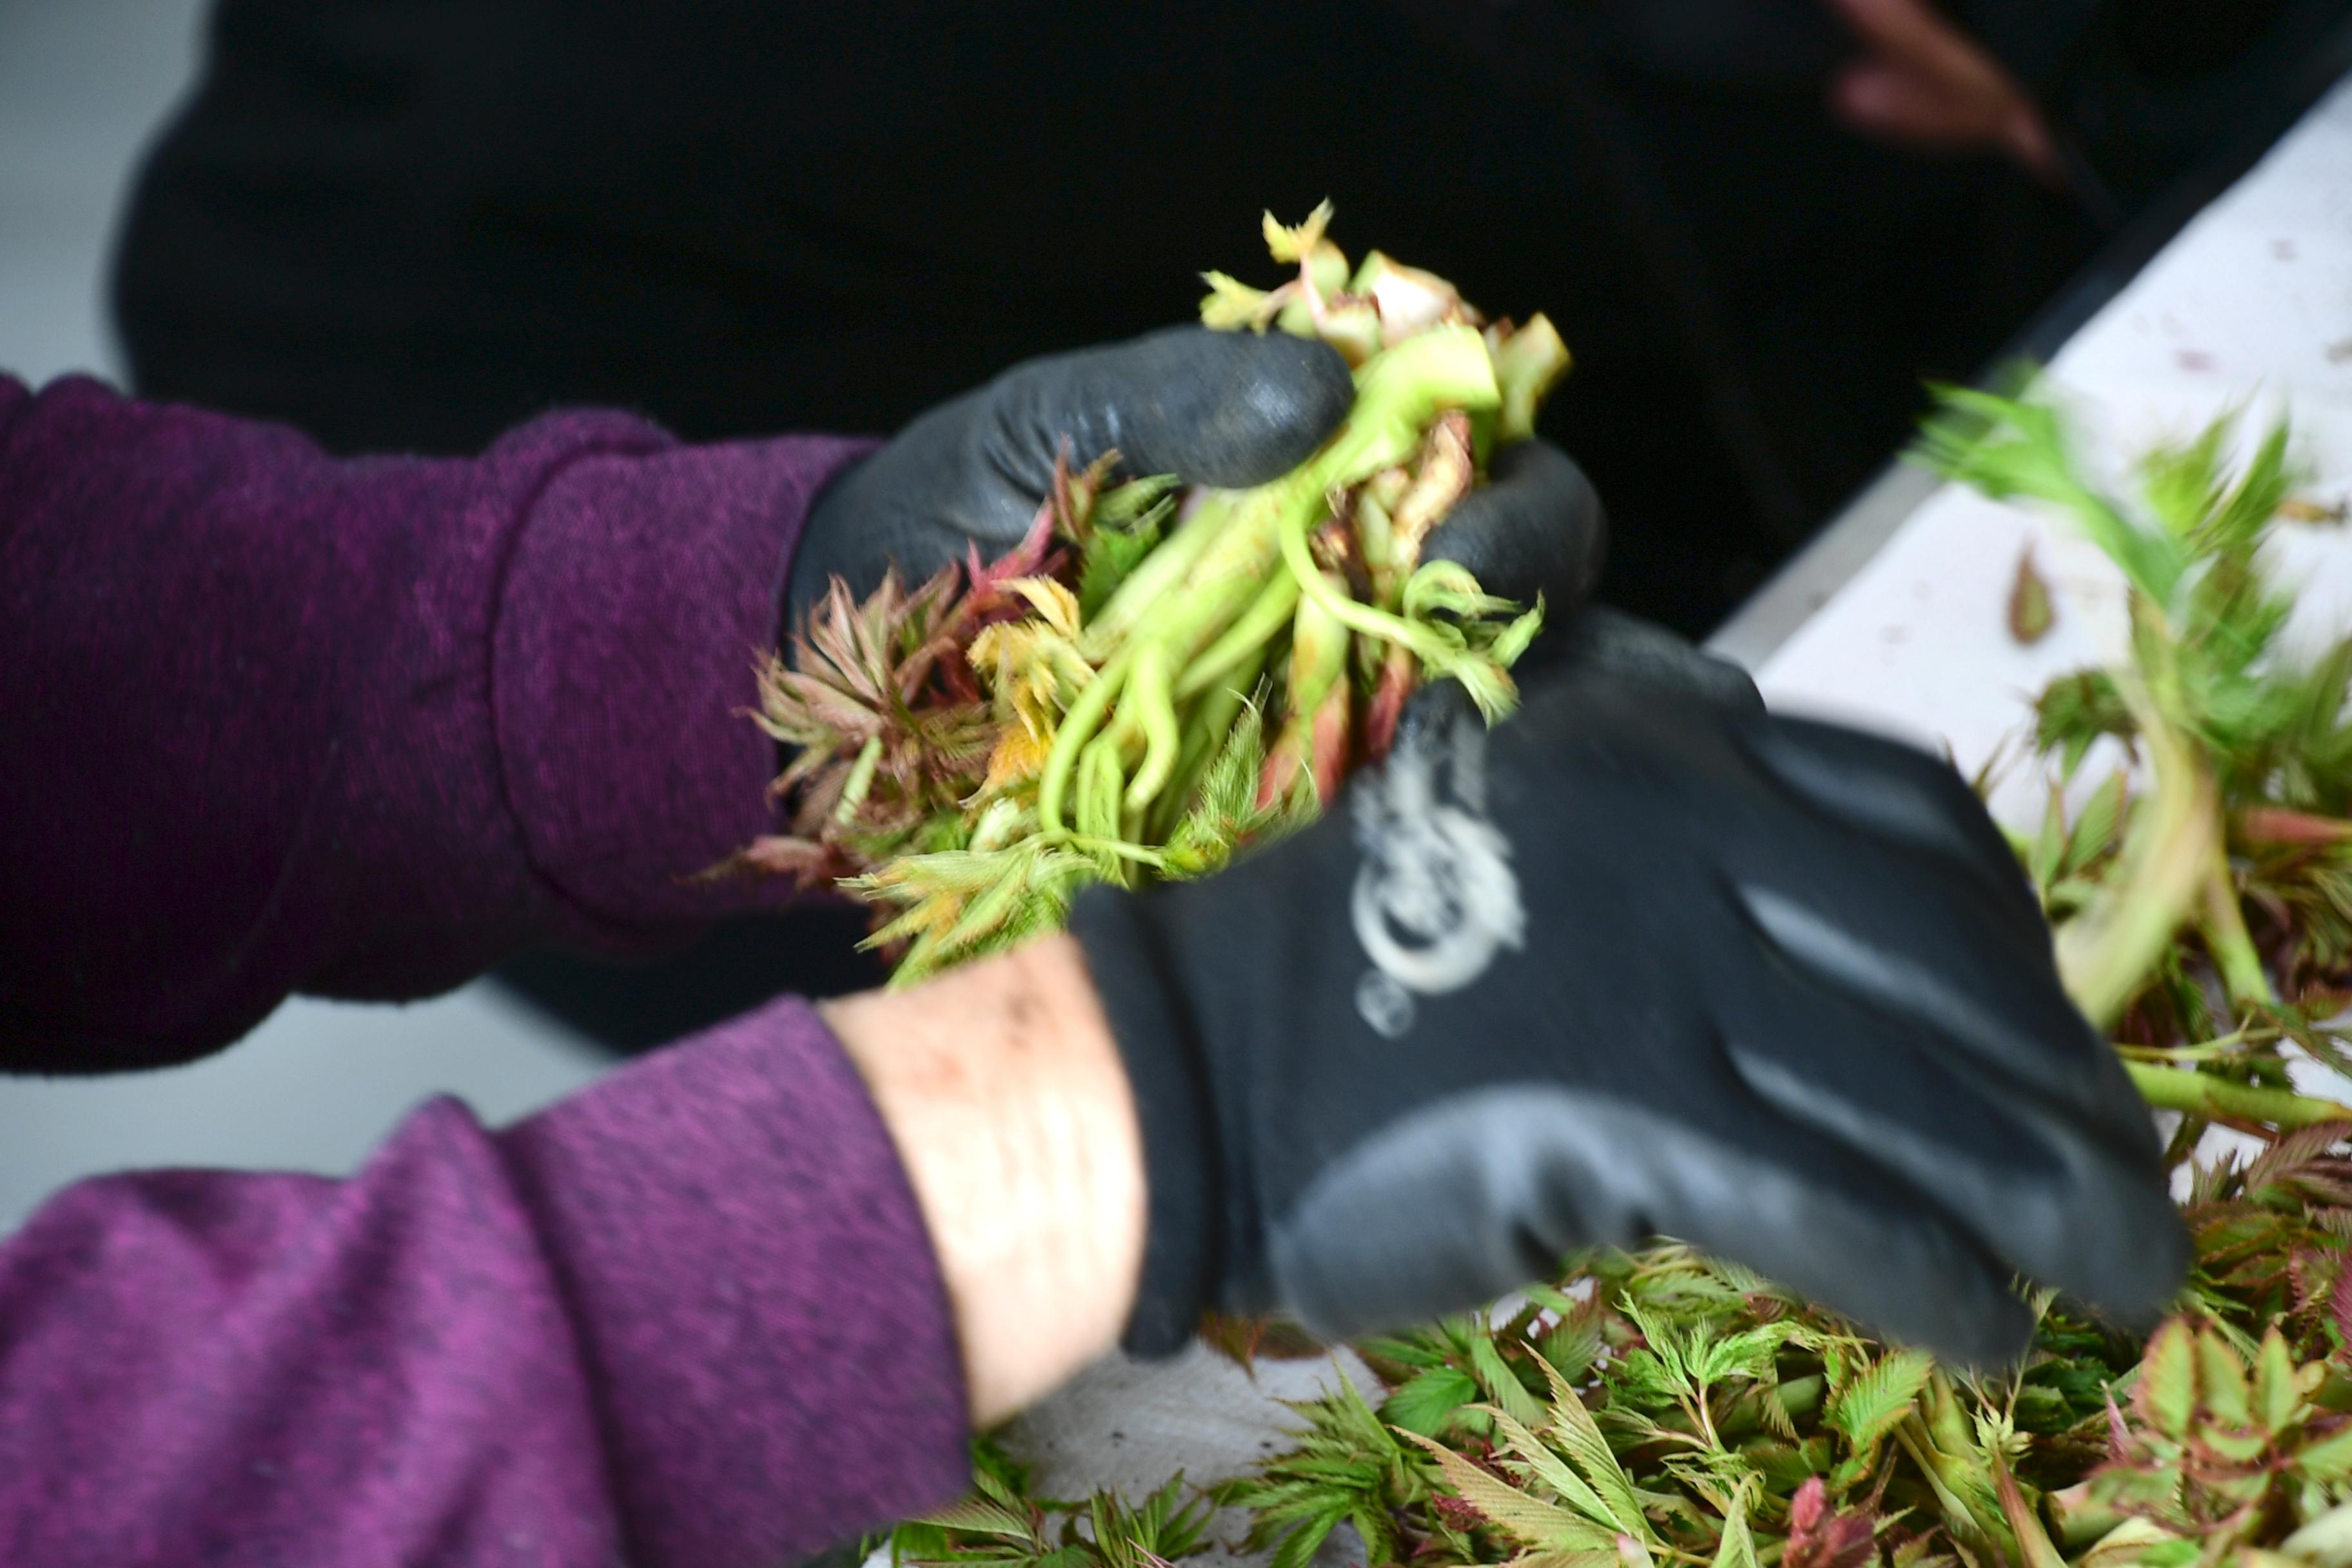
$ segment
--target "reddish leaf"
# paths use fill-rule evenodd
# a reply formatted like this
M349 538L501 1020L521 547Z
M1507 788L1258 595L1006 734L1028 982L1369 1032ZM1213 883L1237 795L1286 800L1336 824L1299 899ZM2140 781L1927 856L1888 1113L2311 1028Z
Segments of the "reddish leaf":
M1420 683L1418 658L1403 645L1391 645L1381 666L1378 682L1366 707L1363 726L1365 763L1375 763L1385 757L1392 746L1406 702Z
M1458 1498L1439 1493L1429 1500L1432 1512L1457 1531L1466 1532L1486 1527L1487 1521L1475 1508Z
M1823 1480L1817 1476L1807 1479L1790 1501L1788 1541L1781 1559L1781 1568L1861 1568L1874 1556L1874 1522L1867 1513L1858 1511L1833 1513L1829 1510Z
M1352 692L1345 679L1337 683L1312 717L1310 743L1311 769L1318 801L1327 808L1339 794L1348 767Z
M831 847L805 838L764 835L724 860L692 876L688 880L699 884L726 880L741 876L778 876L793 878L805 887L830 881L850 870L844 859Z
M1206 1345L1251 1372L1256 1360L1288 1361L1318 1359L1328 1353L1328 1346L1314 1339L1295 1322L1278 1317L1243 1317L1213 1312L1204 1313L1198 1329L1201 1337Z
M2250 807L2240 816L2239 826L2245 838L2256 844L2284 845L2325 845L2352 841L2352 821L2319 816L2282 807Z

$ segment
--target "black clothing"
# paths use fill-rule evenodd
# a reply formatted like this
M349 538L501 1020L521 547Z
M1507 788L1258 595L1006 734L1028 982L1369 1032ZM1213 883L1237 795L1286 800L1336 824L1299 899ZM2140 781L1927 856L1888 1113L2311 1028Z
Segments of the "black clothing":
M1881 460L1914 418L1922 373L1967 374L2086 252L2095 235L2081 213L1993 162L1933 163L1872 147L1831 123L1819 103L1842 42L1814 0L1517 0L1444 6L1435 32L1421 0L1392 5L1182 4L816 6L748 0L222 0L204 84L152 159L122 248L118 304L141 391L299 423L337 448L470 449L550 403L634 405L695 438L799 428L887 430L1025 356L1129 336L1189 316L1203 265L1255 273L1255 213L1338 201L1338 237L1445 272L1490 310L1550 311L1580 362L1545 428L1591 471L1617 521L1610 597L1687 632L1703 631ZM1961 14L2061 103L2107 128L2088 141L2128 201L2221 124L2226 97L2295 32L2271 14L2341 13L2341 0L1969 0Z

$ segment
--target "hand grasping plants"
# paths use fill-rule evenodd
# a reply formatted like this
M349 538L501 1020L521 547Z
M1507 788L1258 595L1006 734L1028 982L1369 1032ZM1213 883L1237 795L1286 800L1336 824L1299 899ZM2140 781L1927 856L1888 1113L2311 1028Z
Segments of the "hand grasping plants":
M791 584L797 599L827 574L825 595L761 673L761 725L792 752L774 792L791 801L790 833L762 837L712 874L751 871L840 883L887 910L872 941L897 952L900 985L1055 928L1084 882L1194 878L1222 866L1236 848L1312 816L1350 769L1384 755L1411 693L1432 678L1458 680L1490 719L1516 701L1510 669L1552 610L1580 605L1598 573L1605 522L1595 493L1573 461L1533 437L1538 408L1570 357L1547 318L1489 320L1445 280L1371 250L1353 265L1328 235L1328 202L1294 227L1265 217L1264 241L1291 276L1271 289L1209 272L1204 326L1029 364L924 419L823 498ZM907 570L938 567L909 591Z
M1297 467L1335 432L1354 399L1347 363L1326 344L1280 332L1230 332L1184 326L1115 345L1032 361L926 415L829 489L814 510L792 570L786 605L795 626L837 576L862 597L895 565L914 583L977 550L991 558L1018 544L1051 489L1059 458L1080 469L1115 450L1129 475L1171 474L1184 483L1232 488L1260 484ZM1536 441L1497 466L1494 485L1465 501L1428 540L1428 559L1459 559L1490 593L1528 604L1541 594L1564 609L1582 601L1598 574L1602 535L1600 510L1580 470L1558 448Z
M1143 1107L1152 1226L1134 1343L1171 1349L1202 1309L1288 1312L1333 1337L1400 1325L1488 1300L1549 1270L1573 1247L1671 1234L1741 1262L1910 1341L1979 1363L2016 1354L2032 1320L2010 1285L2020 1270L2130 1319L2152 1318L2179 1282L2187 1251L2144 1106L2114 1055L2066 999L2040 910L2000 835L1948 766L1885 741L1693 695L1691 683L1577 669L1529 683L1525 708L1487 735L1447 687L1433 688L1382 773L1364 774L1321 824L1199 884L1081 894L1071 917Z

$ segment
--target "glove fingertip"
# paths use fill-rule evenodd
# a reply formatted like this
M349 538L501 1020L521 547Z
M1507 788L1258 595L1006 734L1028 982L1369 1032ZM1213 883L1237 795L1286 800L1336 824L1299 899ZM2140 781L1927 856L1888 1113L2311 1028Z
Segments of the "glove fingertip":
M1106 401L1130 403L1118 420L1120 443L1131 472L1172 472L1187 482L1223 488L1252 486L1276 479L1309 458L1346 419L1355 399L1354 378L1344 359L1326 343L1281 332L1219 331L1192 326L1157 333L1130 346L1113 380L1118 390Z
M1256 484L1279 477L1311 456L1347 417L1355 402L1355 382L1345 360L1327 343L1277 332L1238 337L1242 363L1230 401L1234 424L1229 478L1203 472L1201 481L1214 484Z
M1452 560L1471 572L1485 591L1528 604L1543 594L1557 612L1571 609L1588 599L1600 580L1607 553L1608 518L1597 492L1579 465L1556 447L1538 437L1500 450L1490 464L1488 483L1463 499L1431 533L1422 552L1424 560Z
M1691 698L1733 714L1762 715L1765 704L1748 672L1736 663L1707 653L1664 628L1603 605L1589 605L1547 626L1515 670L1533 704L1550 688L1582 679L1601 680L1664 697Z

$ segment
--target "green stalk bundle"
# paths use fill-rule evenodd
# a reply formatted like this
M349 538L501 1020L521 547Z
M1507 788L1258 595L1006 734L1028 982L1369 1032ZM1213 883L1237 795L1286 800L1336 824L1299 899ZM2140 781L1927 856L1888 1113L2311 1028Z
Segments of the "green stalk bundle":
M2173 1121L2168 1154L2197 1259L2172 1316L2145 1341L2042 1291L2032 1350L2018 1366L1969 1373L1888 1342L1746 1270L1673 1244L1585 1256L1512 1305L1356 1345L1381 1385L1297 1403L1294 1447L1194 1500L1246 1509L1276 1568L1302 1568L1347 1524L1369 1565L1511 1564L1513 1568L2348 1568L2352 1532L2352 1108L2307 1091L2312 1068L2352 1074L2352 637L2300 664L2279 649L2290 604L2260 561L2278 519L2318 511L2294 500L2283 426L2233 471L2231 420L2146 458L2130 503L2085 481L2050 404L1948 391L1924 458L1992 496L2053 506L2122 569L2131 613L2127 658L2055 681L2037 700L2032 748L2051 773L2042 826L2013 841L2052 922L2070 993L2110 1034L2147 1100ZM984 1487L1000 1513L959 1511L900 1527L892 1545L903 1561L1024 1568L1124 1568L1202 1548L1159 1527L1122 1531L1103 1498L1075 1505L1030 1497L1020 1467L983 1442ZM1214 1323L1212 1340L1239 1355L1315 1353L1283 1326ZM2105 742L2124 759L2095 790L2069 789ZM1172 1481L1149 1505L1164 1518L1183 1489Z
M1296 274L1270 291L1212 273L1203 320L1221 331L1288 331L1332 343L1354 367L1355 402L1337 432L1297 469L1258 488L1179 495L1164 477L1115 481L1117 453L1075 473L1064 463L1026 540L999 561L950 566L911 593L895 575L861 604L838 581L792 647L761 668L759 724L794 752L775 790L791 803L792 832L759 840L711 874L765 872L844 886L883 911L872 943L898 953L893 984L905 984L1057 927L1085 883L1196 877L1318 812L1349 771L1384 753L1405 700L1422 680L1457 679L1491 720L1516 701L1508 670L1539 629L1543 610L1488 596L1461 566L1420 557L1426 536L1478 481L1495 447L1528 437L1541 398L1568 367L1568 353L1546 319L1487 324L1445 281L1371 253L1355 268L1326 237L1328 203L1295 228L1265 220L1269 250Z

